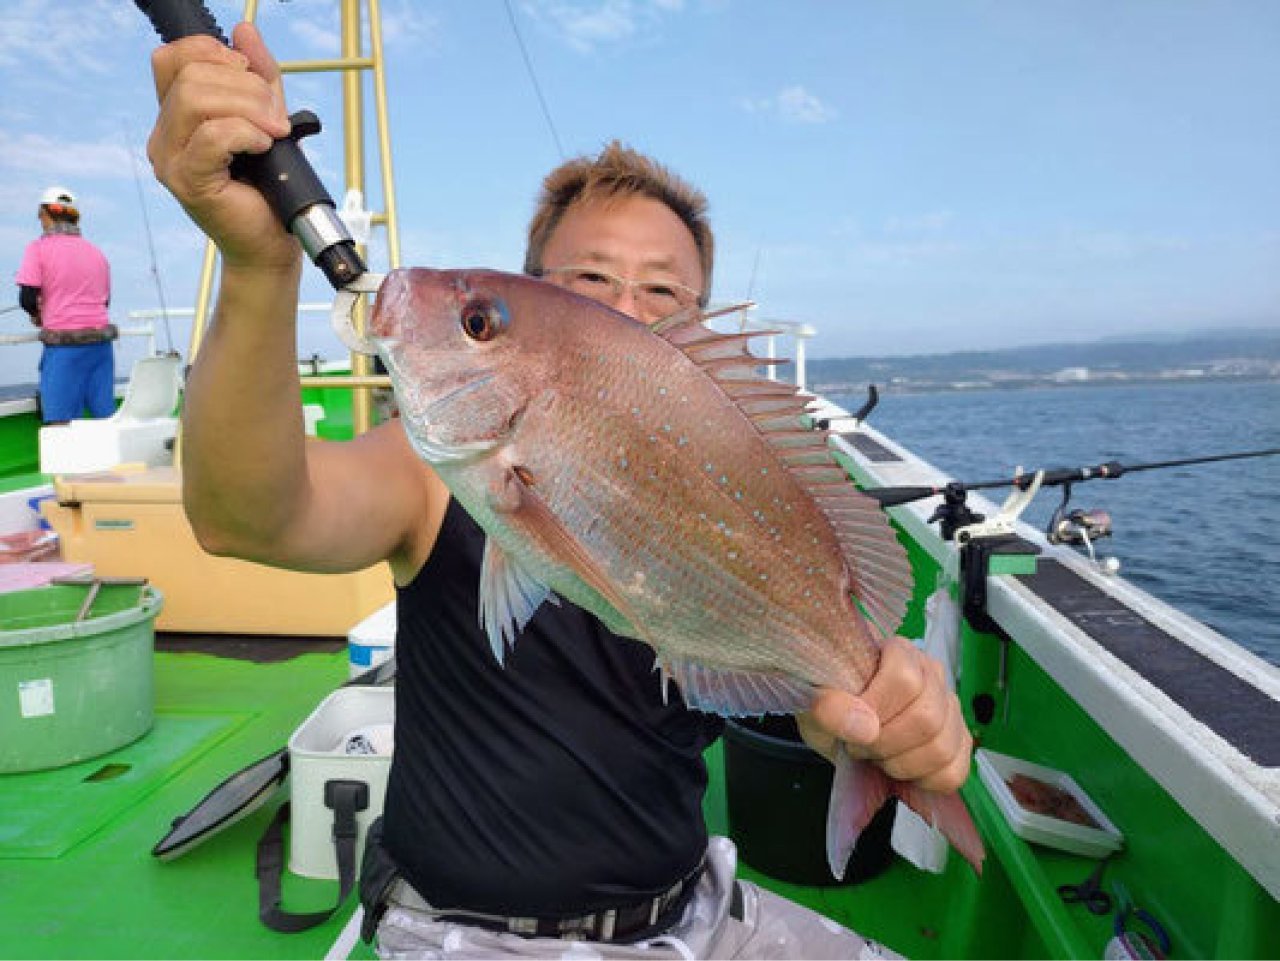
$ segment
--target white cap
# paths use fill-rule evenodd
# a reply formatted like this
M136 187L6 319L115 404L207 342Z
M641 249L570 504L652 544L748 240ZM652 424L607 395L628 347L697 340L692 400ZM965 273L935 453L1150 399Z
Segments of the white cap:
M63 187L56 186L47 188L42 192L40 200L40 205L56 204L60 204L68 206L76 206L76 199L73 193L69 190Z

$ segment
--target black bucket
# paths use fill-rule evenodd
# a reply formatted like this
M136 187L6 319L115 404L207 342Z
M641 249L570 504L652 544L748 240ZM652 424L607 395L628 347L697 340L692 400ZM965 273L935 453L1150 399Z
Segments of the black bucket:
M833 765L803 743L792 715L728 720L723 738L729 830L744 863L778 880L810 886L850 885L875 877L887 869L894 859L890 841L896 800L884 805L860 835L842 882L830 874L825 849L827 809L833 777Z

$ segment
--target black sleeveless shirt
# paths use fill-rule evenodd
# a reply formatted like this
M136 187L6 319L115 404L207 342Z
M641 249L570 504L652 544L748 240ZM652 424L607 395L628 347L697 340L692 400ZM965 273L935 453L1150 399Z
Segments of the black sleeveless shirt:
M723 729L719 718L688 710L673 685L664 706L651 648L610 633L595 617L566 601L543 604L499 666L478 623L478 592L484 535L456 501L451 499L435 548L412 583L397 590L398 613L395 751L386 794L383 845L408 882L432 905L514 916L566 917L626 904L657 895L697 866L708 840L700 806L708 777L701 753Z

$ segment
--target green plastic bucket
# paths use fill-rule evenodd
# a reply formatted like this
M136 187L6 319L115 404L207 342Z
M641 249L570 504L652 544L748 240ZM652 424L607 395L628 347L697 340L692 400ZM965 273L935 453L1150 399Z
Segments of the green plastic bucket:
M92 587L78 583L0 594L0 774L53 768L96 757L137 740L152 727L154 716L153 677L154 621L162 606L162 595L150 586L101 584L82 620L77 620Z

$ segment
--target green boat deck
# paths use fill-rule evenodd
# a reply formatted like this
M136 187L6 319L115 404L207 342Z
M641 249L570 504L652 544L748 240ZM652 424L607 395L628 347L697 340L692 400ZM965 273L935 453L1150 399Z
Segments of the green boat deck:
M156 723L141 740L101 757L49 771L0 776L0 803L6 812L0 835L0 953L5 957L177 958L319 957L328 953L356 907L354 896L327 924L300 934L276 934L258 922L254 849L278 802L269 803L182 856L165 863L149 853L177 815L188 810L226 777L284 743L320 700L348 677L346 646L330 641L308 646L330 648L264 664L240 657L162 650L156 653ZM945 879L932 879L900 864L875 881L876 899L849 898L852 888L812 889L765 881L863 930L875 926L916 955L934 954L945 926ZM336 897L337 883L311 880L285 872L284 906L294 911L322 910ZM719 745L707 754L714 773L706 805L710 829L724 833L727 823ZM911 924L884 927L884 913L870 904L885 901L913 904ZM220 643L229 655L262 648L264 643L227 638ZM357 943L350 957L372 957L368 946ZM180 636L160 637L160 647L181 645ZM920 887L932 883L938 897L925 897Z
M309 653L271 664L195 653L156 653L156 723L152 731L134 744L98 758L51 771L0 776L0 804L6 812L0 832L0 950L5 957L200 958L322 957L339 933L353 905L324 926L303 934L276 934L258 923L253 848L276 805L270 803L184 856L166 863L151 857L150 850L167 831L173 818L189 809L228 775L287 742L291 733L324 696L347 678L345 646L341 652ZM297 910L319 910L336 898L336 884L286 875L285 904Z
M281 640L281 648L311 650L273 662L172 650L182 641L162 635L156 655L156 725L145 738L108 755L56 770L0 777L0 801L6 813L0 835L0 955L12 958L201 958L322 957L338 941L355 907L354 896L332 920L306 933L280 935L258 922L254 847L277 805L271 802L183 856L165 863L149 854L174 817L188 810L227 776L286 743L290 735L326 694L348 678L348 660L339 640L307 645ZM1082 881L1097 862L1032 846L1015 837L975 774L964 793L989 848L981 881L961 859L952 856L943 875L926 875L897 858L885 873L856 885L819 888L781 883L743 865L742 874L812 906L911 957L1095 957L1110 936L1111 920L1061 902L1055 886ZM1204 870L1176 872L1199 893L1199 910L1151 904L1174 936L1174 956L1276 956L1276 904L1170 811L1149 812L1176 827L1164 854L1133 845L1108 868L1108 877L1125 876L1134 892L1143 893L1142 866L1157 857L1172 871L1189 857ZM294 911L320 910L336 898L337 882L310 880L285 872L284 907ZM720 746L707 753L713 776L705 807L711 831L728 829ZM1012 666L1030 699L1053 697L1027 663ZM228 637L214 644L230 656L263 645ZM372 957L369 947L356 942L350 957ZM1064 718L1078 734L1089 724L1085 718ZM998 737L1000 748L1017 748L1013 737ZM1099 752L1086 738L1080 750Z

